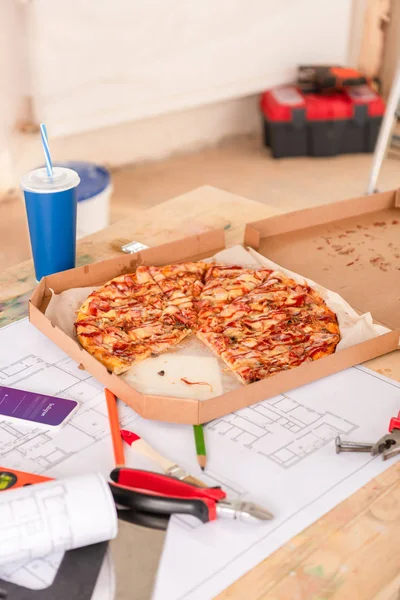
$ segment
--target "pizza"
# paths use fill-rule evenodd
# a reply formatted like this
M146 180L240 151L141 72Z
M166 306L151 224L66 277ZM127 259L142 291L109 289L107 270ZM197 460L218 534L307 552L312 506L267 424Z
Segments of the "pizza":
M339 327L336 316L317 292L306 284L301 285L279 272L264 268L256 269L202 262L190 262L175 265L155 266L139 266L135 273L116 277L92 293L77 312L76 331L79 342L87 351L114 373L121 374L140 361L169 350L193 333L225 363L241 382L247 384L326 356L334 352L340 339Z

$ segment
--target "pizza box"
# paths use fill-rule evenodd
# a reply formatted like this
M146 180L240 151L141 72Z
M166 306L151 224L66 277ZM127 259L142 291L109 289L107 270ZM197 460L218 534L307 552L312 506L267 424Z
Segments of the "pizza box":
M324 358L278 374L266 379L202 400L190 398L143 394L136 390L119 376L111 373L60 328L52 323L45 314L53 292L57 294L77 287L96 287L119 275L132 272L141 264L158 265L202 259L212 256L226 247L224 230L215 230L147 249L132 255L125 255L59 273L43 278L34 291L29 303L29 319L35 326L88 372L144 418L170 422L193 424L204 423L245 407L397 349L400 336L400 313L398 309L400 284L400 260L396 258L397 247L400 259L400 193L393 191L285 214L246 224L244 246L252 248L284 267L310 278L338 293L360 312L370 311L375 320L389 327L392 331L342 350Z

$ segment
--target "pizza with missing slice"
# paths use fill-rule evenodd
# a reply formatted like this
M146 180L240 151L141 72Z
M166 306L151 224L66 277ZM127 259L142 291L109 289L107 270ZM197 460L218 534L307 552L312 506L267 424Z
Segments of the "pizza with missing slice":
M134 274L118 276L91 294L77 313L76 330L78 339L84 348L111 371L117 374L122 373L141 360L168 350L177 345L192 332L220 358L244 384L250 383L333 353L340 339L339 328L336 316L317 293L307 285L300 285L281 273L263 268L255 269L201 262L160 266L140 266Z

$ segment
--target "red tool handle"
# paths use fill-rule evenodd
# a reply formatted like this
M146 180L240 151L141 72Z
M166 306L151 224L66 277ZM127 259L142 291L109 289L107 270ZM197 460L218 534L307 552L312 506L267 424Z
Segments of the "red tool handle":
M125 442L130 445L137 440L141 439L140 436L131 431L121 429L120 433L123 440Z
M128 468L115 468L110 475L112 481L121 485L143 493L153 493L178 498L189 498L202 499L207 498L216 502L226 498L226 494L221 488L209 488L199 487L166 475L147 471Z
M400 410L397 417L393 417L390 421L389 427L389 431L391 434L393 430L396 429L400 429Z

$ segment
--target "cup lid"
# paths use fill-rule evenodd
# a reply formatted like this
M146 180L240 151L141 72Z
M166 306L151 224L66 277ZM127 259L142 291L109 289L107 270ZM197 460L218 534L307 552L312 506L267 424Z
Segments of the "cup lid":
M50 178L47 174L46 168L42 168L31 171L22 176L20 184L23 191L42 193L51 193L64 191L76 187L80 181L79 175L74 170L67 168L54 166L53 169L53 177Z

